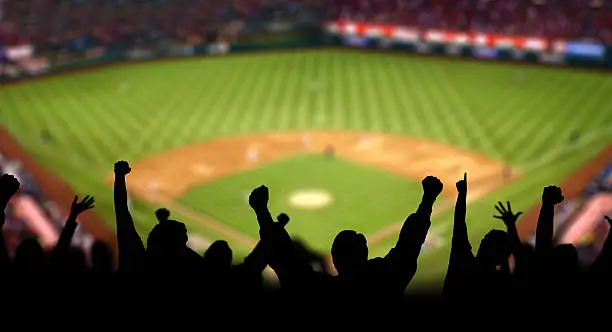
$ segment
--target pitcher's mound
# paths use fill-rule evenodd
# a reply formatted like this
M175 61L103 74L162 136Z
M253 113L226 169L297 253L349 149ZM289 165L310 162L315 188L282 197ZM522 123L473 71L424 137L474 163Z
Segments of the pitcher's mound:
M289 197L289 201L292 206L297 209L306 210L314 210L321 209L327 206L333 202L333 197L327 191L320 189L305 189L293 192Z

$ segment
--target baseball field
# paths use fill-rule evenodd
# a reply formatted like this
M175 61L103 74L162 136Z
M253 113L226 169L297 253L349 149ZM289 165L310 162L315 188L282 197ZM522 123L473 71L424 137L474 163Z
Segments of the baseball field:
M392 54L331 49L299 52L254 54L213 58L198 58L122 64L0 87L1 121L38 160L80 192L96 196L97 213L113 226L112 169L115 160L129 160L134 168L128 183L134 201L132 209L139 232L145 237L155 222L154 209L163 205L188 224L191 244L201 250L213 239L227 239L239 255L248 252L258 238L257 224L246 200L251 189L263 183L270 187L273 213L287 212L292 218L289 231L323 253L329 251L333 238L341 229L352 228L367 235L371 256L382 255L392 246L404 217L416 209L420 198L420 179L430 174L440 177L446 186L442 198L437 202L432 228L419 266L418 282L435 281L445 273L448 257L456 179L468 171L470 187L468 225L474 248L485 232L503 225L492 217L497 200L510 200L516 210L526 209L538 200L543 186L557 182L598 153L612 138L612 77L603 74L556 69L516 66ZM50 132L50 142L41 141L42 131ZM581 133L578 141L569 141L573 132ZM323 153L333 146L334 158Z

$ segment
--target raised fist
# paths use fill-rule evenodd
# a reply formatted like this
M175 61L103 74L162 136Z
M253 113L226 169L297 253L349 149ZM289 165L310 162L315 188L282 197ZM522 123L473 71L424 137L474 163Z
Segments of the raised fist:
M561 188L560 188L556 186L549 186L545 187L542 195L542 199L543 203L548 204L557 204L562 203L564 199Z
M7 174L3 174L0 178L0 199L3 204L6 204L17 192L20 186L19 182L14 176Z
M249 203L252 208L256 210L262 208L267 207L269 199L269 191L267 187L265 186L260 186L252 191L249 197Z
M433 176L427 176L426 178L422 180L422 185L425 195L432 197L436 197L441 193L443 189L443 185L441 181L437 178Z
M466 193L467 191L467 173L464 173L464 175L463 179L459 180L456 184L457 191L460 193Z
M131 169L128 162L126 161L117 161L114 166L114 170L115 174L124 176L130 173L131 171Z

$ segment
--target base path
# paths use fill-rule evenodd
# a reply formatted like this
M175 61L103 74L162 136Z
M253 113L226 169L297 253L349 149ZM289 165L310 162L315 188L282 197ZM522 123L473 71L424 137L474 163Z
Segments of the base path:
M454 183L467 171L469 175L471 200L479 198L519 176L518 172L502 162L470 151L456 148L440 143L398 135L339 131L318 131L314 132L280 132L230 137L198 143L165 152L133 163L132 172L129 176L129 188L133 194L151 203L164 204L169 208L176 208L200 223L246 245L254 245L254 239L244 236L212 218L195 212L187 207L182 207L174 201L190 189L244 171L297 155L312 154L323 154L332 150L335 157L419 181L428 175L436 175L446 184L443 195L455 195ZM397 232L398 224L372 236L373 243Z

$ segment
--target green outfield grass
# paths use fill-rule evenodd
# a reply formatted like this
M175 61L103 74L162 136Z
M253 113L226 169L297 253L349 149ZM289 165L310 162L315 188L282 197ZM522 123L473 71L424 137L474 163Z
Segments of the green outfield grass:
M385 172L337 159L332 160L321 155L295 157L241 173L191 190L179 201L226 223L233 228L254 239L258 238L258 225L248 204L248 196L250 189L265 183L270 189L270 210L276 213L285 212L295 220L288 227L289 231L304 238L316 249L328 251L336 234L343 229L355 229L365 234L374 234L381 229L403 221L411 209L415 209L420 199L420 184ZM306 210L291 204L291 197L301 191L308 191L313 189L324 190L333 198L333 202L316 210ZM220 196L216 193L228 193Z
M499 199L512 200L516 209L526 209L537 200L544 185L555 183L595 155L612 137L612 77L602 74L544 68L510 66L390 54L365 53L347 50L321 50L298 53L274 53L222 58L202 58L121 65L0 88L1 121L26 147L39 160L81 192L96 195L99 214L113 225L112 188L103 181L117 159L136 160L190 143L237 134L308 129L345 129L402 134L438 141L474 151L507 162L526 173L522 179L469 206L468 211L470 234L475 248L483 233L497 225L491 217L493 203ZM336 198L353 202L330 207L336 220L324 220L328 212L320 212L320 220L307 224L300 221L307 213L293 210L292 231L303 235L317 247L325 247L340 227L355 227L365 233L403 217L417 206L420 192L414 183L341 162L329 169L325 161L306 157L282 162L201 187L189 193L180 201L254 237L254 221L242 199L249 185L268 182L273 189L275 213L285 208L284 196L289 190L309 184L306 177L296 176L295 168L312 173L312 184L333 191ZM439 277L446 267L448 245L425 252L421 259L420 280ZM145 234L154 223L153 208L138 201L134 210L139 231ZM452 211L437 213L433 223L442 238L449 239ZM219 234L195 222L189 225L192 231L208 238L218 238ZM391 239L371 248L372 255L383 255L395 240ZM49 144L41 144L40 130L49 130L55 140ZM568 139L573 130L579 130L583 136L578 144L570 145ZM354 184L336 174L354 174ZM236 250L243 254L248 249L235 243Z

